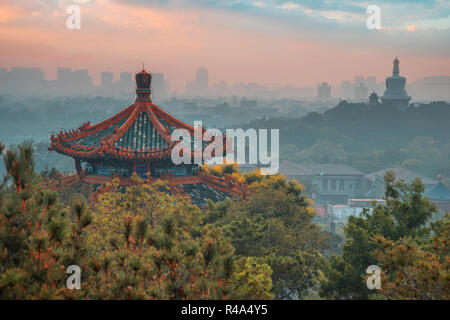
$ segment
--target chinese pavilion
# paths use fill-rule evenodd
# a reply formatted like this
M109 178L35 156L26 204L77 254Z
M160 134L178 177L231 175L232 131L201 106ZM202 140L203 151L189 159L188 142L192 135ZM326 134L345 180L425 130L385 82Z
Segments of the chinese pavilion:
M122 185L130 185L133 173L148 181L156 179L167 179L174 193L184 193L190 195L194 203L200 206L205 205L208 198L219 202L239 189L230 181L205 174L199 171L198 164L185 164L175 165L171 159L171 154L175 144L169 137L175 129L186 129L194 142L194 128L169 114L151 101L151 85L152 75L144 70L136 74L136 99L133 103L108 119L93 125L88 122L76 129L62 132L51 136L51 144L49 150L57 152L74 158L76 171L81 182L103 185L118 177Z

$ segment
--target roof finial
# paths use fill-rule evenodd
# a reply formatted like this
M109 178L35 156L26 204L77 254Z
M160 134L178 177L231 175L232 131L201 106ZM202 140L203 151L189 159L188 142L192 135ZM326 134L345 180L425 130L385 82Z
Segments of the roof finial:
M144 61L142 64L142 70L145 71Z
M393 72L393 76L398 76L399 74L399 61L397 55L394 61Z

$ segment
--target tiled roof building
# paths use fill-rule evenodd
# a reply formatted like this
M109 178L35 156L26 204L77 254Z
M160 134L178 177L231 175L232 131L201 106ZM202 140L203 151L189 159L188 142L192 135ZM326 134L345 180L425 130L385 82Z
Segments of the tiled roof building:
M298 164L287 161L283 161L280 165L280 173L291 179L295 179L305 185L307 194L312 197L316 203L323 203L344 204L348 203L348 199L357 197L362 199L365 190L364 179L364 174L358 170L344 164Z
M48 149L74 158L77 174L82 182L97 184L105 184L118 177L122 185L131 185L131 177L134 172L140 177L149 181L156 179L168 179L171 186L178 186L183 185L182 189L192 198L194 203L204 205L208 198L218 201L234 193L238 188L228 180L204 175L199 173L198 163L175 165L170 158L176 142L171 141L171 135L175 129L185 129L191 136L192 159L197 152L203 152L204 142L201 148L194 148L194 136L196 132L193 127L174 117L152 102L151 97L151 85L152 75L144 70L136 74L136 99L133 103L111 117L92 126L89 121L76 129L62 132L51 136L51 145ZM225 152L226 140L224 136L223 147ZM203 134L206 129L202 128L198 133Z
M450 212L450 191L442 182L442 177L440 174L438 177L438 182L427 191L425 192L425 196L427 196L430 200L434 202L439 210L443 212Z
M365 177L369 183L372 191L376 198L380 199L384 197L385 189L385 185L384 176L387 171L393 171L397 180L402 180L406 183L410 184L415 178L419 178L424 185L426 191L427 190L434 185L436 181L418 173L409 170L404 168L399 167L395 167L382 170L372 173L366 175Z

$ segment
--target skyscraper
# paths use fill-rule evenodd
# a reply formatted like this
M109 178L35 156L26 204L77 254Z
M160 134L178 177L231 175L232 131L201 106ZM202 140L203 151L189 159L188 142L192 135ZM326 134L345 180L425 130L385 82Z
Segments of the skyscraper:
M367 76L365 81L365 85L368 87L369 91L375 91L377 88L377 83L376 76Z
M354 79L354 86L359 86L362 82L364 85L364 76L355 76Z
M208 91L209 81L209 77L207 69L205 67L201 67L197 70L196 74L196 78L195 81L197 94L200 95L206 95Z
M132 74L128 72L121 72L120 75L119 79L116 84L116 88L117 87L119 91L132 92L132 90L134 86L134 84L132 80Z
M326 101L330 99L331 95L331 87L325 82L323 82L317 89L318 94L317 95L319 101Z
M120 75L119 81L125 83L132 83L132 74L129 72L121 72Z
M350 99L350 97L352 97L354 93L354 86L348 81L343 81L341 85L341 98L344 99Z
M114 81L114 77L113 73L108 71L105 71L101 73L101 86L106 89L111 89L113 85Z
M362 81L358 86L355 87L355 99L358 100L363 100L367 99L368 93L368 89L364 84Z
M82 70L74 70L71 75L72 79L72 89L76 94L76 92L81 93L85 93L90 90L90 89L92 85L92 78L88 75L88 70L84 69Z
M164 74L162 73L153 73L152 76L152 97L157 101L166 98L165 81Z

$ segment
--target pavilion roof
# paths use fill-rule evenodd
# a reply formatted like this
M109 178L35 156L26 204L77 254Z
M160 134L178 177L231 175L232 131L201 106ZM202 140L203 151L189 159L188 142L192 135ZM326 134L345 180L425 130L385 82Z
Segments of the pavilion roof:
M121 160L142 160L159 159L169 157L175 142L170 141L170 136L175 129L186 129L194 138L194 128L169 114L155 104L149 99L138 99L132 104L113 116L92 126L89 121L76 129L59 133L51 136L51 145L50 149L75 158L85 159L100 158L107 156ZM202 128L202 133L206 130Z
M436 184L426 192L425 193L425 194L429 199L437 201L441 200L444 201L450 201L450 190L440 181Z

